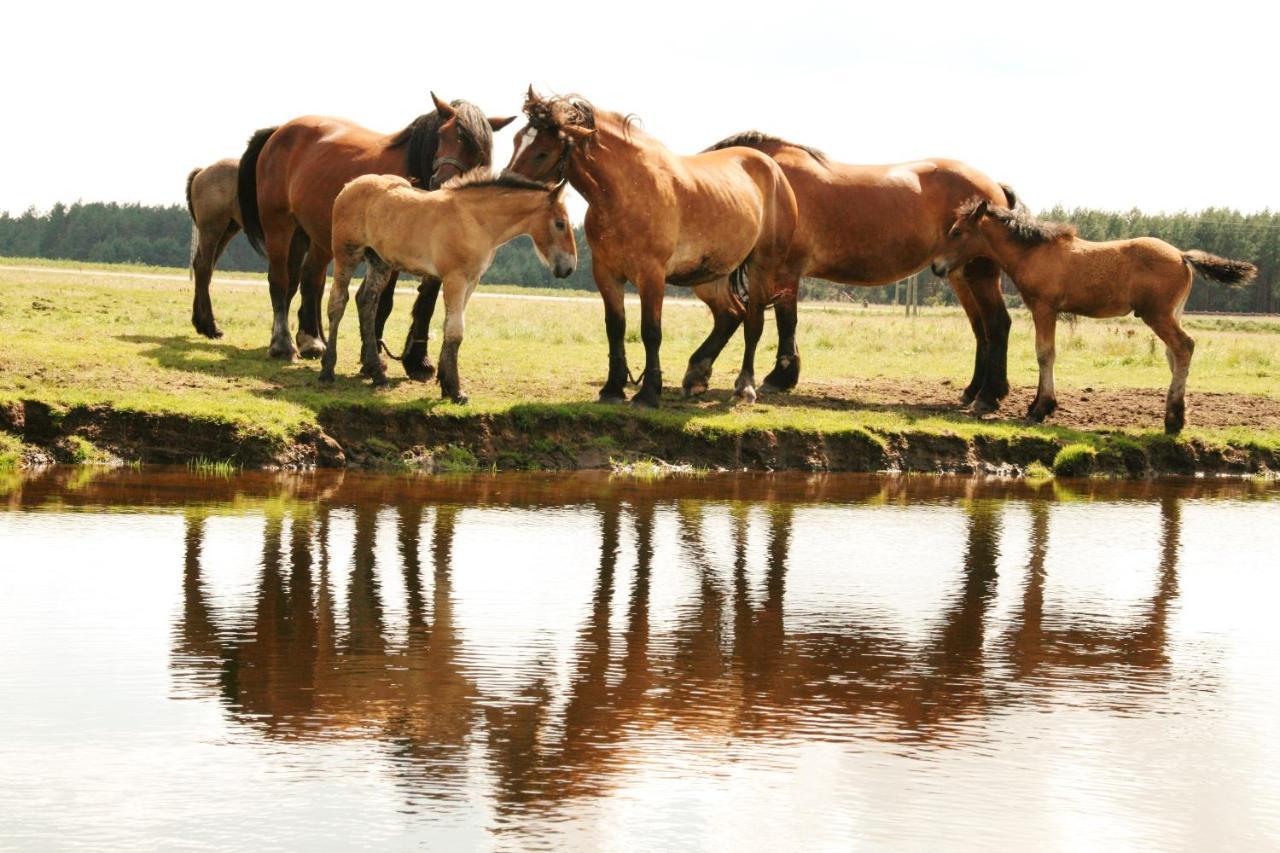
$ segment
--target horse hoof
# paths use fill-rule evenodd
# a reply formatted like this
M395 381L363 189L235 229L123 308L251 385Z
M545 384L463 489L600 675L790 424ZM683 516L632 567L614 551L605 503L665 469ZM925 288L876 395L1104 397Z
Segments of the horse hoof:
M757 399L757 393L755 388L751 386L744 386L743 388L735 391L735 396L741 399L746 405L753 405Z
M650 409L655 409L659 408L659 395L655 392L651 392L643 386L632 398L630 402L635 407Z
M701 382L685 385L683 391L683 395L687 398L699 396L705 393L708 389L708 384Z
M966 389L962 394L960 398L960 407L967 407L973 404L977 397L977 390Z
M406 374L410 380L421 382L430 382L436 375L436 370L434 365L424 365L413 369L406 368Z
M291 346L287 348L272 346L269 350L268 354L270 358L290 362L295 361L298 356L298 351Z
M319 382L326 385L333 384L335 380L335 374L331 371L322 371L317 378Z
M317 359L323 356L325 349L324 344L317 346L309 346L299 350L299 356L304 359L311 360Z
M972 405L972 410L975 415L980 416L991 414L997 411L999 407L998 402L979 397L975 399Z
M620 391L614 391L606 389L599 392L598 398L598 402L604 404L620 404L628 401L624 393Z
M776 385L768 379L766 379L759 388L759 392L765 394L784 393L789 392L792 388Z
M469 397L465 394L459 393L452 395L444 395L446 399L455 404L460 405L466 405L469 401Z
M373 386L376 387L384 387L388 385L389 381L385 373L378 373L369 377Z

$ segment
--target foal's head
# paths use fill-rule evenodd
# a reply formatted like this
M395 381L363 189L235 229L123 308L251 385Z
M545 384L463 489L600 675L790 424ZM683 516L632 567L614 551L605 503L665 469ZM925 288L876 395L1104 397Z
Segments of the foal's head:
M936 255L931 264L931 268L935 275L943 278L951 271L961 266L970 259L987 251L987 242L979 226L982 219L990 213L989 202L985 199L975 199L959 208L956 220L948 231L941 252Z
M577 264L577 249L575 235L569 219L564 197L567 184L563 181L547 194L546 203L530 221L528 231L540 260L559 278L566 278L575 271Z
M477 167L491 165L493 133L515 120L515 116L497 118L487 117L471 103L464 101L446 102L431 93L439 121L434 159L430 165L431 173L428 189L437 189L444 183Z
M595 111L591 103L578 96L539 96L530 85L526 95L523 110L528 120L528 124L516 134L515 148L507 170L544 182L559 181L563 178L570 154L575 146L583 143L595 133Z

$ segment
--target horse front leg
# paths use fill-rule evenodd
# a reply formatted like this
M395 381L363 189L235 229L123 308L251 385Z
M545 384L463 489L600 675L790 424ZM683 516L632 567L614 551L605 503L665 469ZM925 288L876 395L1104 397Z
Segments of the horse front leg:
M662 389L662 376L660 358L660 349L662 341L662 310L665 291L665 280L661 271L652 270L635 281L641 303L641 336L646 352L646 362L640 389L632 398L632 405L654 409L659 406Z
M626 324L623 279L608 269L597 258L593 260L593 276L604 305L605 313L605 329L608 342L609 358L607 379L598 396L599 403L618 403L626 401L625 388L629 375L625 349L625 332Z
M442 283L440 279L433 277L424 277L418 288L418 293L412 309L412 319L403 350L402 363L405 370L410 379L425 382L436 376L436 366L432 363L429 353L430 325Z
M1027 413L1027 418L1040 423L1057 410L1057 403L1054 382L1054 367L1056 352L1056 311L1050 306L1041 303L1028 301L1028 306L1031 311L1035 329L1035 343L1039 374L1037 393Z
M460 377L458 367L458 354L464 335L465 309L470 296L476 285L476 281L469 281L463 275L454 275L445 279L443 286L445 310L444 335L439 361L439 374L442 397L459 404L466 404L469 398L460 390Z
M991 258L973 258L965 265L963 273L971 288L982 321L985 343L985 371L974 401L974 411L980 415L996 411L1009 390L1007 375L1007 346L1011 322L1001 289L999 267Z
M685 397L699 395L707 390L715 360L741 324L745 312L740 302L733 294L727 278L707 284L694 286L694 292L711 310L713 317L713 328L709 335L690 357L682 385Z
M302 358L319 358L325 350L324 332L320 319L320 308L324 290L326 273L331 258L330 251L313 242L308 250L300 271L301 302L298 315L297 347Z
M767 375L760 390L767 392L784 392L792 390L798 383L800 372L800 358L796 336L796 331L798 324L798 296L799 278L793 278L785 281L774 304L775 317L779 336L778 350L774 369Z
M962 393L960 401L961 406L969 406L976 398L986 374L987 354L987 346L985 330L976 300L968 283L959 269L948 274L948 280L959 302L965 313L973 334L975 343L974 369L971 379Z

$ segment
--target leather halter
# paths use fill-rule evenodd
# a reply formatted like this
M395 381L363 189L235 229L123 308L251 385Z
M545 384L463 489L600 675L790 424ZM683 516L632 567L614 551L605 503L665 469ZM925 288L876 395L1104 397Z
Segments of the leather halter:
M437 173L442 166L451 165L458 169L459 173L464 175L468 170L467 165L455 157L447 156L441 156L433 160L430 179L434 180Z

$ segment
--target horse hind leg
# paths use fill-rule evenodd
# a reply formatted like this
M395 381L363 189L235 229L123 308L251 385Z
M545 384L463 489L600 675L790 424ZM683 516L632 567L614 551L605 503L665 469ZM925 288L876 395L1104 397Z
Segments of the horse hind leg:
M714 282L693 287L695 294L706 304L713 314L713 327L711 333L689 358L687 370L682 384L685 397L699 395L707 390L715 360L741 324L745 313L742 304L732 295L727 278Z
M332 383L335 378L335 372L339 327L348 301L350 281L353 272L359 261L359 256L349 252L342 256L335 258L334 281L329 294L327 310L330 332L330 338L321 359L321 370L318 380L323 383Z
M330 260L329 252L313 242L308 249L299 274L299 283L301 291L301 302L298 315L298 330L296 338L299 353L304 358L317 358L323 355L326 346L320 316L320 307L324 290L326 273Z
M361 374L370 378L375 386L387 385L386 365L379 355L379 344L376 334L377 311L382 292L391 276L393 268L370 250L366 255L367 273L356 295L361 337Z
M1170 313L1156 318L1143 318L1166 346L1166 355L1171 369L1172 379L1167 393L1164 425L1166 434L1175 435L1181 432L1185 425L1185 389L1195 345L1194 340L1187 334L1174 314Z
M217 325L213 312L209 290L214 266L229 241L240 228L233 222L202 227L193 226L195 248L192 257L192 270L194 281L194 292L192 314L192 323L197 332L210 339L223 338L223 333Z
M762 298L753 298L748 301L743 325L745 342L743 364L735 385L734 395L742 399L749 404L753 404L757 398L754 375L754 363L756 349L763 330L764 316L764 307ZM754 292L752 297L759 297Z

